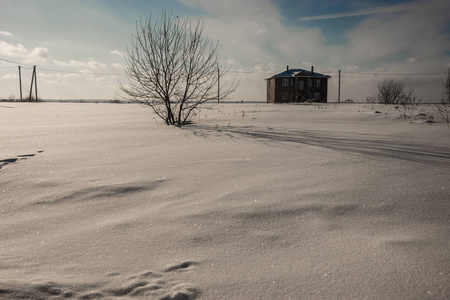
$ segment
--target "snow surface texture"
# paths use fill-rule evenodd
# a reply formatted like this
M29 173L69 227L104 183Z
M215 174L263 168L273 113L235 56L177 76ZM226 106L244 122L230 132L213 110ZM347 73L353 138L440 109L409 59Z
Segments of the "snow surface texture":
M444 123L410 122L391 107L379 106L372 109L363 105L312 105L220 104L213 110L202 110L195 124L180 128L161 125L146 107L130 104L2 103L0 110L0 299L364 299L450 299L450 131Z

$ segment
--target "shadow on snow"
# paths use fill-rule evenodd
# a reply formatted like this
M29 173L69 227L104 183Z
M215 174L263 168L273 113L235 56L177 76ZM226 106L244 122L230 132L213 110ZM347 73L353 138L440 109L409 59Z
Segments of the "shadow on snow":
M226 136L231 139L253 141L273 146L281 144L314 146L345 153L362 155L377 158L390 158L436 166L441 167L446 166L450 166L450 149L445 147L441 147L417 143L403 143L390 140L385 140L368 135L352 133L338 134L334 132L320 131L302 131L284 130L272 128L258 128L250 126L238 127L240 126L213 126L198 124L183 127L183 129L190 130L196 136L206 138L217 138Z

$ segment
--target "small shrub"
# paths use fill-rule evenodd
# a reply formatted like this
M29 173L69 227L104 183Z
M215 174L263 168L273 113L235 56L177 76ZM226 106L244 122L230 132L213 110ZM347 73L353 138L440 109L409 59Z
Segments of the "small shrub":
M401 96L405 94L405 85L403 81L399 80L386 78L381 82L379 82L377 88L378 88L378 92L376 96L376 100L381 104L397 104Z
M450 104L450 68L449 68L442 82L443 89L442 102L445 103Z
M435 104L434 109L435 107L436 112L438 117L446 122L448 128L449 126L450 128L450 103L445 102L445 100L442 100L442 102Z
M374 107L377 102L376 96L370 96L366 98L367 103L368 102L370 109L374 109Z
M442 80L443 90L442 101L434 106L437 113L437 116L446 122L448 127L450 127L450 69L448 69L445 77L443 81Z
M420 105L421 100L416 99L411 90L407 95L401 95L396 101L398 104L398 108L401 112L406 121L406 119L411 116L414 112Z

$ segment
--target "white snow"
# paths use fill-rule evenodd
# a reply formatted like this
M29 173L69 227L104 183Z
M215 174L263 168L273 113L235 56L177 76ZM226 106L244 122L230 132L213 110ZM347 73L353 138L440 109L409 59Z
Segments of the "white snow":
M0 299L352 299L450 299L450 130L445 124L420 122L430 110L421 113L419 121L404 120L392 107L348 104L338 106L322 105L219 104L212 110L203 109L192 126L168 127L155 119L149 108L131 104L0 103Z

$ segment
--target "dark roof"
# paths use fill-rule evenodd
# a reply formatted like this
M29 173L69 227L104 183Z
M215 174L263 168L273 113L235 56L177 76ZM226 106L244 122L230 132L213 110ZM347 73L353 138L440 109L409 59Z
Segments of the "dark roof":
M278 77L307 77L311 76L311 72L310 70L298 69L290 69L281 73L277 74L276 74L269 78ZM313 77L325 78L331 78L331 76L322 74L320 73L314 72L313 75Z

